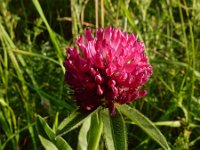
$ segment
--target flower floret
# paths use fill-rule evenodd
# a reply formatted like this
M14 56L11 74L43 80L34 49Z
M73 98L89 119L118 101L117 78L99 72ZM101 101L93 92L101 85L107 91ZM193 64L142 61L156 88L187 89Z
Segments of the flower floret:
M66 69L65 77L65 81L69 84L74 91L74 97L80 107L86 110L91 110L95 109L99 106L102 105L109 108L112 113L114 109L114 103L122 104L131 102L146 95L148 91L139 89L147 82L152 73L152 66L148 63L148 59L144 51L144 44L136 39L138 38L133 34L128 34L127 32L123 32L118 29L110 27L105 28L97 30L94 38L89 28L85 30L85 36L79 36L76 41L78 48L74 47L67 48L67 56L64 62L64 65Z

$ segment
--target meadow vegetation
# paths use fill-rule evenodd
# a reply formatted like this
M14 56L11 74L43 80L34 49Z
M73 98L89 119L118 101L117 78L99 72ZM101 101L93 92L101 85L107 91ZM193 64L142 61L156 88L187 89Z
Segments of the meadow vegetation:
M112 0L58 0L54 1L46 0L41 1L35 0L0 0L0 149L11 149L15 150L20 149L42 149L46 141L50 145L47 140L43 139L39 134L49 129L49 125L54 132L57 128L59 123L76 109L77 107L71 95L73 91L64 83L64 69L63 64L66 48L73 44L76 37L83 32L86 27L90 27L94 33L96 28L100 28L108 26L118 27L125 31L137 34L139 39L144 42L146 53L149 57L149 61L153 68L153 74L149 82L145 86L148 90L148 96L130 104L150 119L160 130L165 137L171 149L183 150L188 149L195 150L199 148L200 144L200 53L200 0L120 0L116 1ZM125 119L128 136L128 144L129 149L139 150L144 149L152 150L161 148L158 144L130 120ZM60 140L73 149L81 149L85 142L80 133L84 134L82 128L86 129L88 127L78 126L66 134ZM105 149L105 143L100 139L99 149Z

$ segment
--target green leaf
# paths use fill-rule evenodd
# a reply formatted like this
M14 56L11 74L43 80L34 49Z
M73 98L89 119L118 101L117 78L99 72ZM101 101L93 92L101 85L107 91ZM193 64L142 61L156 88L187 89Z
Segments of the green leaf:
M59 112L57 112L54 120L53 127L53 131L55 132L58 126L58 122Z
M91 121L91 117L87 117L89 118L85 119L85 121L84 121L79 133L78 139L78 143L77 150L87 150L88 144L87 137L90 126Z
M68 143L61 137L56 137L55 140L55 142L54 142L58 149L61 150L72 150L72 149Z
M123 114L130 119L137 125L142 129L151 137L163 148L167 150L169 150L170 149L167 142L165 138L158 128L146 117L137 110L136 109L131 107L127 105L120 105L116 104L117 109Z
M109 150L126 150L127 148L127 141L126 132L125 123L123 118L120 112L117 111L116 115L111 117L108 110L104 110L101 115L102 117L104 128L103 127L104 132L104 136L106 141L106 145L108 149Z
M64 119L58 127L56 135L59 136L63 135L76 128L82 123L83 123L84 120L92 114L97 111L97 110L90 112L86 112L82 111L79 109L75 111L69 116L65 118L67 119Z
M56 146L50 141L46 139L40 135L39 134L39 138L42 144L45 149L46 150L58 150Z
M103 124L100 117L99 117L98 113L94 113L91 118L91 124L89 132L88 145L88 150L98 150L100 140L103 128Z
M68 143L61 137L58 136L57 138L54 132L49 126L44 119L40 116L38 116L38 125L39 129L43 136L44 136L50 140L51 141L45 141L48 140L43 137L43 142L40 137L40 140L42 144L45 142L52 142L57 149L62 150L72 150L72 149ZM43 146L45 147L44 144Z
M38 115L37 117L38 119L37 124L40 134L42 133L42 136L46 137L47 139L47 137L51 140L53 140L55 137L55 133L53 131L42 117Z
M109 150L115 150L114 138L112 134L112 130L110 121L109 112L107 109L103 111L102 111L101 115L103 123L103 131L104 137L106 141L106 146L108 149Z

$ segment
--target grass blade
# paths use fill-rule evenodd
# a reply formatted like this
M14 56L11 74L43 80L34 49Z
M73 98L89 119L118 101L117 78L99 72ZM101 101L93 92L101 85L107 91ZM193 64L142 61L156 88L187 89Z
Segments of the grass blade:
M62 67L63 73L64 71L65 70L63 65L61 64L63 64L63 60L64 56L62 51L60 47L55 34L48 23L41 7L39 2L37 1L39 0L32 0L32 1L35 6L35 7L37 10L45 25L49 33L50 38L57 52L58 59L61 67Z

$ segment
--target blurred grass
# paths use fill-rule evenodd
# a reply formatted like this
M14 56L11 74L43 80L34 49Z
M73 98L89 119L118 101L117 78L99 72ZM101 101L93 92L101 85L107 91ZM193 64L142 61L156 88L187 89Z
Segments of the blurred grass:
M71 91L64 83L63 68L62 64L65 53L65 48L71 44L78 33L83 33L84 28L88 26L94 28L99 27L110 26L119 27L129 32L134 32L145 44L146 52L149 56L149 60L154 69L154 73L147 86L148 92L148 96L131 104L133 105L152 120L161 130L166 137L172 149L198 149L200 141L200 65L200 37L200 1L196 0L191 1L181 0L146 0L142 1L138 0L121 0L117 1L105 0L98 1L86 0L65 0L51 1L23 0L18 1L14 0L0 0L0 111L0 148L5 149L43 149L38 140L37 129L35 125L35 115L38 114L48 117L48 121L53 127L55 118L59 121L65 116L75 109L74 103L71 99ZM154 142L134 124L127 122L128 138L128 147L135 149L155 149L159 146ZM73 131L68 142L73 148L77 147L76 139L78 131ZM59 112L59 119L55 117L57 112Z

